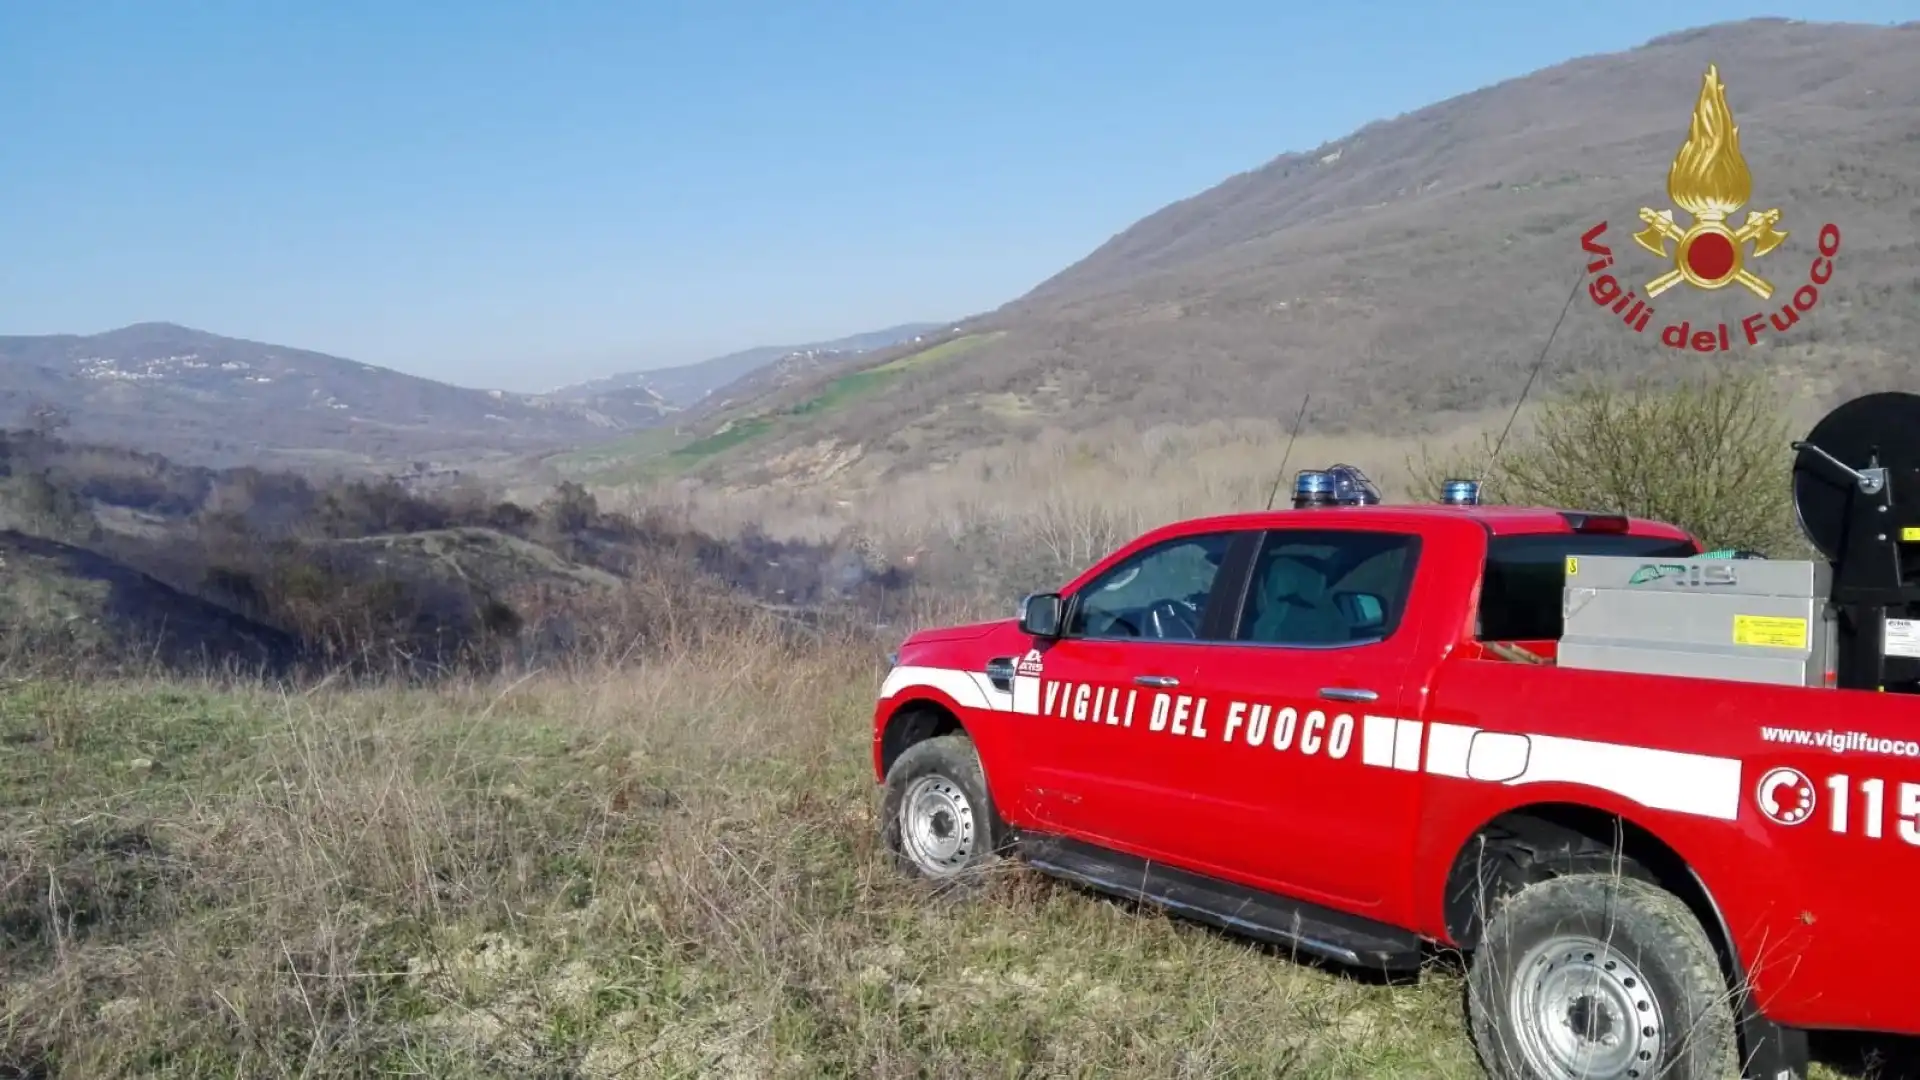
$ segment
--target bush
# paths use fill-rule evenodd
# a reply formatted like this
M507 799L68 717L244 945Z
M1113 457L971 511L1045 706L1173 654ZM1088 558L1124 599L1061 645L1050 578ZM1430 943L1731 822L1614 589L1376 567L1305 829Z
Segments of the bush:
M1666 387L1642 380L1620 387L1591 380L1542 408L1530 432L1511 436L1496 459L1494 437L1486 436L1479 451L1408 463L1426 491L1420 497L1438 499L1441 481L1450 476L1480 477L1486 501L1614 512L1669 522L1690 532L1709 548L1745 548L1777 557L1802 557L1807 549L1794 521L1790 481L1792 456L1784 402L1763 372L1718 372Z
M17 471L0 485L0 528L13 528L32 535L65 542L86 542L97 534L98 526L85 499L69 489L61 486L45 470Z

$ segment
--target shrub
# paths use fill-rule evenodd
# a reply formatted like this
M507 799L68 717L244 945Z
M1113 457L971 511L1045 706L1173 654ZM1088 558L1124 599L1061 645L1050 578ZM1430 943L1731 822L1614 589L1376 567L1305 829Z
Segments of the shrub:
M66 542L82 542L93 538L99 529L85 500L73 491L60 485L44 470L17 470L0 487L0 528L15 528L28 534Z
M1686 529L1709 548L1746 548L1777 557L1798 557L1806 551L1794 521L1790 485L1791 453L1784 401L1763 372L1716 372L1664 387L1642 380L1619 387L1592 380L1542 407L1530 431L1511 436L1495 457L1496 438L1486 436L1478 453L1462 453L1408 463L1428 498L1438 498L1440 482L1449 476L1480 477L1487 501L1615 512L1665 521Z

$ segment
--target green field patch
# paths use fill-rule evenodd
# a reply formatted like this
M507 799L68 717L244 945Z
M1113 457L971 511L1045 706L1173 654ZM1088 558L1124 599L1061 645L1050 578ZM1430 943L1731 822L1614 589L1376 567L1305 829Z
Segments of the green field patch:
M632 459L653 457L668 453L684 444L686 436L670 427L659 427L641 430L615 440L578 449L554 458L553 463L563 468L589 468L612 463L624 463Z
M765 417L749 417L730 422L711 434L693 441L670 452L667 457L677 462L689 464L705 460L760 436L772 427L772 421Z
M103 690L81 683L34 679L16 681L0 689L0 744L12 752L0 754L0 818L9 812L45 806L69 806L90 799L130 797L132 791L160 791L189 778L207 784L233 756L250 752L250 740L272 725L273 715L245 707L259 702L187 684L151 690L138 684L111 684Z
M711 434L690 441L682 434L648 443L639 443L629 455L605 454L578 468L594 484L605 485L649 482L666 479L686 471L727 450L759 437L772 427L772 421L762 415L730 421Z
M803 416L825 412L876 391L907 372L960 355L1001 336L1003 332L967 335L944 342L871 368L843 375L831 381L820 394L786 410L788 415Z
M582 449L550 459L551 463L564 472L578 475L596 484L643 483L668 476L677 471L680 465L671 455L690 443L686 433L667 428L645 429L613 442Z
M554 459L556 464L588 473L596 483L645 482L684 471L771 433L782 418L816 416L876 392L908 372L961 355L1002 336L1004 332L964 335L870 368L844 374L827 382L818 394L799 403L770 413L733 419L711 434L691 440L669 429L649 429L603 445L582 449Z
M876 371L902 371L923 366L927 364L959 355L1004 336L1005 331L995 331L990 333L965 335L895 359L874 369Z
M786 415L799 416L813 415L832 409L875 390L889 382L895 373L877 369L848 374L833 380L821 394L786 410Z

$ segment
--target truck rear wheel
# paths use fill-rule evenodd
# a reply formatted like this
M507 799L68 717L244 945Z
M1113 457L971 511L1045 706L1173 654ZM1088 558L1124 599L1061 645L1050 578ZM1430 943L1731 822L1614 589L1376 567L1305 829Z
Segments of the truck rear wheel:
M949 887L973 884L1004 847L1005 829L992 803L978 755L970 739L959 733L919 741L901 754L887 773L882 811L882 840L897 864L910 873Z
M1732 998L1705 930L1680 898L1647 882L1610 874L1574 874L1529 885L1514 895L1489 919L1468 977L1470 1022L1481 1061L1491 1076L1506 1080L1719 1080L1740 1075Z

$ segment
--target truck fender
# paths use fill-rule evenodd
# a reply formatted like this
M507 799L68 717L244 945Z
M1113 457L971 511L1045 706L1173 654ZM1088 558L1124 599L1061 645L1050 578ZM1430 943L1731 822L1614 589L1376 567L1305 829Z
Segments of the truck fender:
M930 698L955 711L957 716L961 710L1002 711L1011 709L1011 693L995 687L984 671L969 671L951 667L902 664L889 670L878 695L881 701L917 697Z
M964 710L954 697L938 688L922 684L903 687L892 693L892 687L883 687L877 710L878 718L874 727L872 752L876 779L883 781L894 759L909 746L924 739L957 731L971 735L963 720Z
M1014 735L1003 725L979 722L979 714L964 709L951 697L932 688L917 686L891 699L881 701L874 733L873 762L876 779L883 783L894 761L910 747L924 740L950 734L963 734L973 742L987 789L1001 820L1015 825L1024 819L1021 781L1015 776L1017 760L1005 744Z
M1764 922L1772 896L1781 895L1791 876L1782 854L1763 829L1733 822L1701 820L1650 810L1607 791L1569 784L1541 784L1509 789L1514 797L1492 807L1477 799L1473 810L1448 814L1444 804L1435 805L1422 843L1420 880L1416 882L1419 920L1442 942L1459 948L1448 922L1447 900L1457 871L1470 857L1475 838L1505 818L1524 816L1578 832L1610 851L1624 843L1627 853L1649 867L1661 884L1687 898L1716 940L1727 946L1748 973L1754 947L1763 946L1777 962L1784 941L1767 941ZM1735 874L1742 884L1737 891L1728 886Z

